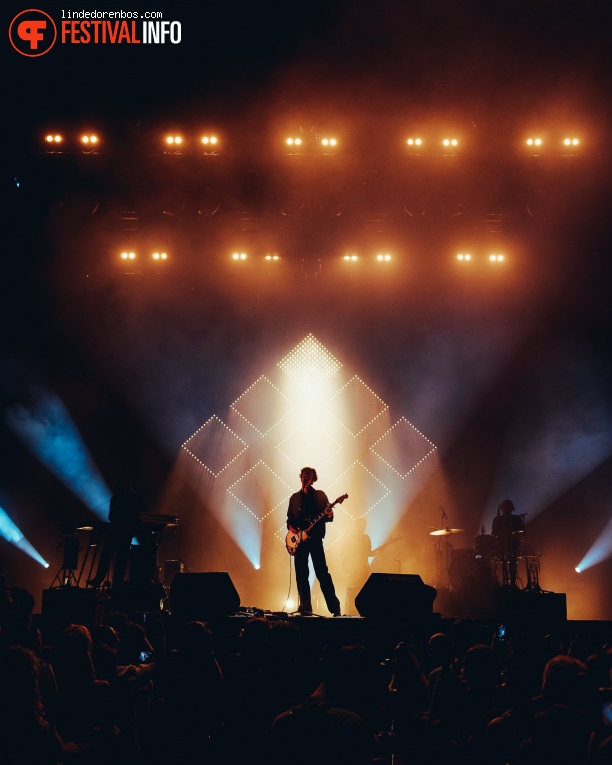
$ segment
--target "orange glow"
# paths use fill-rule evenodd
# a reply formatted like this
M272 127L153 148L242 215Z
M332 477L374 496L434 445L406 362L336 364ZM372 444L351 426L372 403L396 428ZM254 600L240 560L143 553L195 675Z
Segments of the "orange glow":
M457 255L457 259L461 261L470 261L471 259L471 254L467 253L460 253Z

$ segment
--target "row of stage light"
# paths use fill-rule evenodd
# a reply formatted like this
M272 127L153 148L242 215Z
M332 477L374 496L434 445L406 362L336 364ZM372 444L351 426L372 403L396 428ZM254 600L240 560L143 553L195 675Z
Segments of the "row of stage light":
M171 258L166 251L157 250L152 253L140 254L134 250L124 250L119 254L119 259L122 263L151 262L162 264L170 262ZM467 251L454 254L452 258L463 264L468 264L478 262L487 262L495 264L500 264L506 260L506 255L500 252L481 252L473 254ZM389 264L398 258L387 252L380 252L373 255L359 255L355 253L349 253L337 256L337 260L349 263L364 262L371 262ZM277 253L267 253L263 255L253 255L243 251L236 251L225 257L232 261L242 263L249 261L256 261L268 263L279 263L284 258Z
M161 136L157 146L167 154L180 154L184 151L200 150L204 154L219 154L224 144L218 135L208 134L197 136L187 136L177 133ZM560 135L550 138L538 134L522 138L517 142L530 155L539 155L548 151L552 153L559 152L566 155L576 155L582 147L582 139L575 135ZM105 143L99 134L91 133L69 136L59 132L49 132L44 135L43 144L48 152L68 151L78 149L86 153L98 153L104 149ZM278 147L289 154L320 151L324 154L332 154L341 149L341 141L333 136L306 136L292 135L279 140ZM409 154L418 155L425 152L438 150L445 154L457 154L461 150L470 147L471 142L463 141L457 136L439 136L431 139L416 135L404 139L404 145Z

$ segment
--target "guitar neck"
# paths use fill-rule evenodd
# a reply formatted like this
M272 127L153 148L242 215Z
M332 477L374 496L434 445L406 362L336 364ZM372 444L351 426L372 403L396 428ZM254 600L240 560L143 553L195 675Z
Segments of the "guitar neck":
M337 504L344 501L344 499L348 497L348 495L344 495L341 497L337 498L334 502L330 504L328 503L322 513L316 517L313 521L304 531L307 532L311 530L325 515L325 514Z
M312 522L304 531L308 532L309 531L324 517L327 512L327 509L333 507L329 504L324 511L312 521Z

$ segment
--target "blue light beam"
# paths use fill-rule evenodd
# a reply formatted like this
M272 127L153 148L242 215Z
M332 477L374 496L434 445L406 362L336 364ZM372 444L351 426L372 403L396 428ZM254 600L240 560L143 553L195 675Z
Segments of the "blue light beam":
M612 557L612 518L589 550L585 555L576 568L579 574L588 568Z
M0 506L0 535L9 542L20 549L43 566L48 569L49 564L34 548L25 538L23 534L20 530L4 510Z
M37 403L30 408L16 406L9 410L6 416L7 424L33 454L52 472L102 520L107 519L111 493L99 473L61 401L56 397L49 394L43 394Z

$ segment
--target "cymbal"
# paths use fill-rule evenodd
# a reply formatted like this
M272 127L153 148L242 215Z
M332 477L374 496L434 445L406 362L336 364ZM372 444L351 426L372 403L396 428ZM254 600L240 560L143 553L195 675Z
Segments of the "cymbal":
M430 532L430 535L437 536L445 536L459 533L464 532L464 529L444 528L446 529L440 529Z

